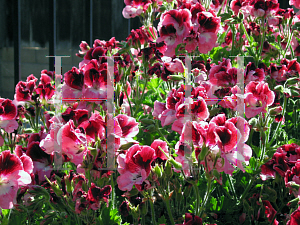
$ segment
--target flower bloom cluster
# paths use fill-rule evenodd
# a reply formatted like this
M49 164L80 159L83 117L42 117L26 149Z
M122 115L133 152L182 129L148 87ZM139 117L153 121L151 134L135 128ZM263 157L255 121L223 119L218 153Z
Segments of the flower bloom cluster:
M300 198L300 156L299 135L292 131L292 125L298 128L300 85L299 81L300 65L296 58L300 56L299 33L300 17L291 9L281 9L277 0L217 0L211 1L189 0L124 0L123 17L128 18L139 17L144 25L131 31L126 40L120 42L113 38L107 41L97 40L92 43L81 42L77 56L83 58L77 67L72 68L62 76L61 93L55 91L55 73L44 69L38 79L32 74L16 85L14 100L0 98L0 208L5 209L15 208L19 213L26 207L35 214L38 210L35 204L44 208L50 205L52 210L41 223L54 223L53 214L59 211L74 212L70 217L77 222L86 224L103 223L104 219L119 221L130 215L135 223L148 221L148 202L153 213L157 211L157 202L162 201L166 207L158 219L168 218L175 225L174 214L178 223L200 225L225 220L223 204L232 205L240 217L232 216L242 224L247 220L268 222L276 225L280 223L278 201L282 204L287 200L295 211L284 220L291 225L299 224L300 208L296 208L291 198ZM290 195L279 199L265 181L271 178L275 179L273 186L283 191L287 189ZM247 56L247 62L243 71L231 54ZM257 173L266 185L254 184ZM300 9L300 1L290 0L290 4ZM110 86L114 86L114 101L107 101L112 94ZM63 103L59 108L53 100L60 98ZM180 205L191 199L195 201L193 205ZM119 200L120 219L115 208ZM244 187L244 194L234 189ZM158 23L157 29L153 26L154 18ZM113 81L108 77L113 69ZM207 187L206 194L201 190Z

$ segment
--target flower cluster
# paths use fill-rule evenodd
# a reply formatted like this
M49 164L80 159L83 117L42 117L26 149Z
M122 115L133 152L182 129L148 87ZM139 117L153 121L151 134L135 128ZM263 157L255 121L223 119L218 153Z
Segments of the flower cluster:
M43 70L38 79L32 74L16 85L14 100L0 98L0 206L3 210L10 209L14 218L24 218L19 214L25 214L29 223L54 224L59 221L63 223L94 224L148 223L181 224L242 224L246 223L299 224L300 172L299 100L300 94L300 69L299 18L292 9L281 9L277 0L217 0L211 1L189 0L124 0L123 17L128 18L139 17L143 25L139 28L133 29L124 41L117 41L114 37L107 41L97 39L92 43L80 42L78 55L83 60L60 77L51 71ZM298 7L300 2L291 0L290 4Z

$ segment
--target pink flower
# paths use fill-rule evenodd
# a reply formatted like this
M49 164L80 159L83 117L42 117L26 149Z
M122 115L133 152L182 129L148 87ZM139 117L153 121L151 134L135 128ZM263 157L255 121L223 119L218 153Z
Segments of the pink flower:
M97 187L94 183L91 183L91 186L88 191L86 200L87 199L90 203L90 204L89 208L93 208L91 209L96 210L100 208L100 201L103 201L107 203L108 205L108 199L112 189L110 185L107 185L102 188Z
M265 210L265 214L268 219L268 221L271 223L272 222L274 217L276 216L277 212L273 207L269 201L267 200L262 200ZM278 225L279 223L275 218L273 224L274 225Z
M154 103L154 109L152 113L153 117L158 118L159 120L160 116L166 108L166 104L164 103L162 103L157 100Z
M74 164L78 165L83 162L83 157L86 153L87 149L87 144L86 135L79 129L75 127L73 120L69 120L69 122L63 125L58 123L52 125L50 132L45 139L41 140L40 146L44 148L46 153L50 154L53 152L58 152L60 151L68 157Z
M160 147L164 152L168 154L168 146L166 142L158 139L157 139L155 140L154 140L150 147L155 150L155 153L154 160L158 158L160 158L162 160L166 160L168 159L164 154L159 148Z
M3 146L4 142L4 140L0 134L0 147Z
M209 116L209 112L207 106L207 105L204 99L200 97L198 97L198 98L195 102L193 99L189 98L190 110L193 120L206 120ZM178 119L185 116L187 110L185 109L187 108L185 103L181 104L176 107L176 116Z
M136 136L139 133L138 122L136 122L135 118L131 117L128 116L123 114L119 114L119 115L115 117L115 131L114 133L116 138L121 138L121 145L125 144L129 142L134 142L134 140L132 138Z
M0 98L0 128L3 128L6 132L11 133L18 128L19 124L18 123L15 119L17 115L17 108L13 103L11 100L7 99Z
M223 86L223 87L232 86L236 84L237 82L237 69L232 67L230 61L230 59L226 59L224 58L222 62L219 62L219 65L216 65L212 67L209 73L209 80L212 85Z
M265 17L269 16L274 13L279 9L279 4L277 0L253 0L252 2L251 0L249 4L250 8L250 12L252 16L259 17Z
M40 83L36 89L35 89L37 94L39 94L39 98L42 99L48 100L51 99L54 94L55 90L53 86L52 86L50 82L46 83L47 84Z
M87 43L88 42L82 41L81 42L79 46L80 48L79 54L86 54L90 47Z
M280 149L278 149L274 154L271 160L267 162L261 166L261 174L260 176L263 181L264 181L269 178L275 178L276 172L281 176L284 177L287 170L291 169L290 168L288 164L288 161L286 156L287 154L286 152Z
M191 33L186 37L185 37L183 42L186 43L185 49L190 53L194 51L195 50L196 50L199 40L199 35L193 31L191 31Z
M123 17L127 19L133 18L142 14L143 12L143 8L141 7L136 8L129 5L126 5L122 12Z
M236 16L237 15L238 15L240 8L241 10L243 0L233 0L232 2L231 0L230 7L234 12Z
M214 135L212 133L210 137L216 137L216 142L221 151L225 153L228 153L236 146L241 135L240 133L233 123L228 121L225 121L226 119L224 114L220 114L212 119L209 123L212 123L214 127L213 131ZM220 123L219 120L223 120Z
M215 34L219 31L221 19L219 17L215 17L212 13L202 11L204 12L199 12L197 15L197 25L193 28L195 29L199 28L199 31L201 34L205 32L211 33L215 33Z
M247 118L251 118L257 115L262 112L262 113L266 113L266 107L272 105L274 101L275 97L275 96L274 92L269 89L268 84L262 81L260 82L256 82L252 81L246 86L245 91L245 104L246 102L245 114Z
M48 176L46 177L50 177L50 174L53 168L51 164L51 156L43 151L43 149L39 146L40 142L36 141L32 141L28 146L26 151L26 155L29 156L31 158L33 165L33 172L34 176L37 176L38 181L41 182L45 180L44 174ZM24 154L20 157L25 156L25 154Z
M176 119L176 111L171 109L167 109L165 110L164 110L162 114L161 114L159 119L161 122L162 127L164 127L164 126L172 124Z
M294 8L300 9L300 1L298 0L289 0L289 5L292 5L296 7Z
M187 9L176 9L165 12L161 17L160 22L158 26L158 28L160 36L157 40L157 42L165 41L163 42L165 42L167 46L167 50L165 52L165 56L173 57L174 54L175 56L175 50L178 44L182 43L183 39L189 35L191 28L191 12Z
M202 218L199 218L201 217L195 215L192 213L186 213L185 215L185 219L183 225L202 225Z
M10 120L15 119L15 118L17 115L17 108L10 99L6 99L0 98L0 120Z
M299 225L300 223L299 224L300 218L300 206L298 209L291 214L291 218L287 223L287 225Z
M182 61L180 59L176 58L172 60L171 58L167 57L168 58L169 58L164 64L165 66L170 72L175 73L184 73L184 67Z
M11 209L16 202L16 198L17 192L20 187L31 183L31 177L24 169L22 161L17 155L11 154L9 150L2 152L0 156L0 207L4 209ZM26 160L31 160L27 158Z
M255 64L251 62L246 66L245 75L245 84L247 84L251 81L263 81L265 77L265 74L263 69L261 68L256 68Z
M31 74L31 75L27 77L27 81L25 82L21 81L20 80L16 86L15 91L15 95L14 97L16 101L30 101L31 99L32 94L35 88L36 88L36 84L37 78L35 77Z
M72 69L64 74L64 80L66 84L67 85L72 88L76 89L77 90L82 90L84 82L84 76L82 72L80 71L75 67L72 68Z
M141 146L136 144L129 148L126 154L120 154L117 159L118 165L118 170L121 175L117 178L117 182L120 190L125 191L130 191L134 184L142 184L146 180L150 173L151 169L151 164L154 158L155 150L148 146Z
M105 129L106 125L105 122L102 117L98 112L96 112L92 114L93 115L89 118L90 119L83 122L79 125L79 128L83 128L85 132L86 136L88 142L95 142L95 137L97 137L101 139L104 139L105 137Z
M204 32L199 35L198 42L198 49L200 53L206 54L210 51L211 51L213 47L215 47L217 39L217 34L210 32Z
M210 121L206 136L206 143L210 146L217 145L213 148L219 147L221 154L225 161L225 167L233 167L229 164L231 163L239 168L243 171L245 171L243 167L242 162L248 163L252 155L252 151L251 147L245 144L248 138L250 130L249 126L245 119L241 117L237 117L227 120L224 114L219 114ZM228 171L224 171L227 173Z

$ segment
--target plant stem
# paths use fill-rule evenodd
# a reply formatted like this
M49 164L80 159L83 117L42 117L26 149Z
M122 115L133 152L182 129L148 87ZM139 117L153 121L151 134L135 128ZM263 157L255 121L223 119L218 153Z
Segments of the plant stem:
M36 108L35 123L36 128L36 132L40 131L39 130L39 125L38 121L40 112L40 109L37 104Z
M208 178L208 181L207 188L205 196L201 205L201 209L200 216L201 218L206 207L207 202L210 196L211 190L210 192L212 180L211 178Z
M127 90L125 90L125 92L128 102L130 108L130 112L132 116L133 114L133 110L132 109L131 102L128 95ZM126 87L126 86L125 85L125 87Z
M194 184L193 185L195 191L196 197L196 202L195 215L199 216L198 212L199 213L200 198L198 187L196 183Z
M111 194L112 203L112 207L114 210L115 206L115 192L114 194L115 189L114 186L115 188L114 182L114 178L113 173L110 178L111 178L111 190L112 196Z
M265 30L266 28L265 23L265 19L262 19L262 24L261 24L262 26L261 27L263 28L262 32L263 32L261 40L261 42L258 54L256 59L257 61L256 63L258 67L259 59L260 55L261 56L263 48L265 37Z
M287 45L284 51L283 58L283 60L286 56L287 51L290 46L290 44L293 34L293 32L290 32L289 25L288 27L288 40ZM292 50L291 52L293 52Z
M146 87L148 82L148 78L144 78L146 79L146 81L143 88L142 95L139 99L138 102L138 106L137 104L135 112L133 116L134 117L136 117L136 115L140 107L140 102L141 104L140 100L144 100L143 99L145 92Z
M247 193L248 195L248 192L252 185L255 179L253 178L255 177L251 177L250 181L247 186L242 195L240 198L240 204L245 197Z
M232 181L232 177L230 175L226 174L227 178L229 182L230 188L233 193L234 197L234 198L237 202L237 198L236 194Z
M269 148L272 144L275 138L276 136L277 138L277 132L282 123L283 119L277 124L277 126L275 130L272 138L268 145ZM282 114L284 118L285 111L286 109L287 99L287 98L284 94L284 101Z
M235 31L235 26L233 25L231 25L232 35L232 42L231 55L233 55L234 46L235 34L236 36Z
M170 144L164 136L159 129L158 122L158 120L156 120L155 127L156 125L156 130L157 130L159 134L164 140L168 145L170 147L172 146Z
M156 225L156 221L154 207L152 200L150 199L149 201L151 210L151 214L152 220L153 225Z
M174 225L175 225L175 224L172 214L170 207L170 203L169 196L166 196L165 201L167 209L167 210L171 224Z

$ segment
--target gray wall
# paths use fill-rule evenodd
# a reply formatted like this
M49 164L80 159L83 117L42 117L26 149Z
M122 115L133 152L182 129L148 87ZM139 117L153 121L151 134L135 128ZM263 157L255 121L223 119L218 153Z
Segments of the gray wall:
M45 69L49 69L49 59L45 57L49 52L49 37L52 33L49 33L49 0L21 0L21 76L24 81L28 75L33 74L39 79L41 70ZM78 67L78 63L82 60L74 55L79 51L79 45L82 40L86 41L91 45L89 38L89 9L87 3L90 0L56 0L57 29L56 55L69 55L72 57L62 59L62 66L63 74L74 66ZM108 40L114 36L118 40L125 40L129 30L140 27L139 18L128 20L122 17L122 10L125 5L123 0L93 0L93 39ZM14 75L13 22L12 6L13 1L9 0L0 0L0 93L0 97L13 99L15 86L14 83Z
M49 69L49 60L44 56L49 55L49 37L52 33L49 33L49 0L21 0L21 76L24 81L28 75L33 74L39 78L41 70L45 69ZM74 66L78 67L78 63L82 60L74 55L79 50L78 46L83 39L89 43L89 10L87 4L88 0L57 0L56 10L57 14L57 38L56 55L70 55L71 57L62 59L62 64L63 74ZM113 35L118 40L125 40L128 34L131 29L140 27L139 18L134 18L129 21L122 16L122 12L124 5L124 0L93 0L93 39L109 40ZM14 85L14 68L13 64L14 60L13 47L13 26L12 3L16 0L0 0L0 93L0 97L7 98L13 98L15 86ZM282 8L288 8L288 0L280 0Z

